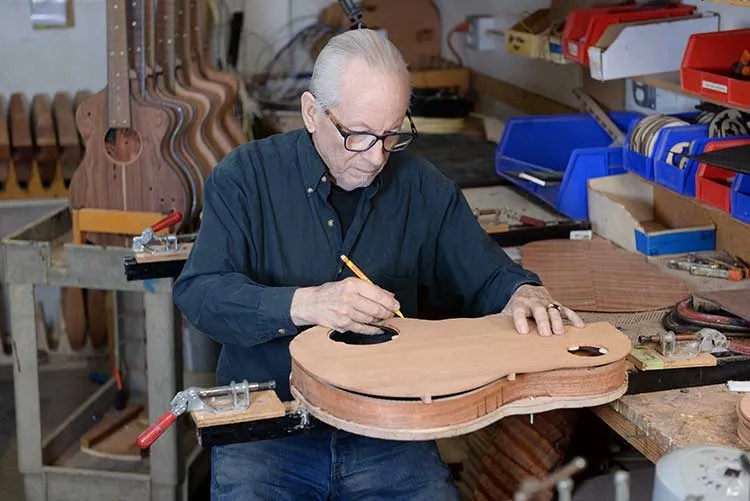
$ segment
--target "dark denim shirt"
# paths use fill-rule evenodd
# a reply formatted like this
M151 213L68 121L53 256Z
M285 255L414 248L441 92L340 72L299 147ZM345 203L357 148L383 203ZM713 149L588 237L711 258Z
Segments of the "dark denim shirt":
M339 258L346 253L374 283L394 293L406 317L420 317L419 290L428 290L433 303L450 306L459 316L474 317L500 312L516 288L524 283L541 284L539 277L515 264L482 230L458 187L427 161L406 152L393 153L376 181L365 189L347 234L343 239L337 216L327 200L331 189L331 178L305 129L250 142L237 148L216 166L206 181L201 228L185 266L174 287L174 302L193 326L223 345L217 371L218 382L276 380L279 397L288 401L290 364L289 341L303 329L294 325L289 314L294 289L339 280L353 275Z

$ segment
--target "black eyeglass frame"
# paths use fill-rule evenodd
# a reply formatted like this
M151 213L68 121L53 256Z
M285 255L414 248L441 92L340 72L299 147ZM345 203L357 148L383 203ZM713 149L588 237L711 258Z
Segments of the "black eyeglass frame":
M411 132L411 137L407 143L396 149L388 149L385 145L385 140L390 137L407 135L410 133L398 132L391 132L380 135L369 132L357 131L353 131L344 126L328 109L323 111L336 128L344 140L344 147L349 151L358 153L367 151L373 147L380 140L385 151L392 152L402 151L408 147L419 135L411 115L407 109L406 116L409 121ZM373 139L369 145L363 149L352 149L347 146L347 138L354 135L364 135L371 136Z

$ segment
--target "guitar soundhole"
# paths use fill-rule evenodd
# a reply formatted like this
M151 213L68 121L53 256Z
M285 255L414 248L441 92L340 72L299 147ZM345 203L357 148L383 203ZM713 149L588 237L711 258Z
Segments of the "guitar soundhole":
M333 331L329 334L329 338L333 341L351 345L371 345L384 343L390 341L398 336L398 332L394 329L387 327L379 327L384 331L379 334L364 334L347 331L343 332Z
M142 145L140 135L135 129L127 128L109 128L105 135L105 153L112 162L120 164L128 164L134 162L140 154Z
M597 346L590 346L582 345L580 346L572 346L568 348L568 352L574 355L585 357L593 357L602 356L608 353L608 351L606 348Z

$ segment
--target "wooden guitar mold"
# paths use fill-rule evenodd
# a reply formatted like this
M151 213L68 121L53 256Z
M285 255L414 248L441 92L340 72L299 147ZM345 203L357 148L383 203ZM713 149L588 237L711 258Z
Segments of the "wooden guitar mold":
M348 333L337 333L319 325L297 336L289 345L292 359L291 392L318 419L340 429L377 438L404 440L424 440L466 434L509 415L536 413L559 408L597 406L619 398L627 388L625 359L631 347L629 339L607 322L592 323L583 328L567 327L563 335L541 337L535 332L525 335L516 333L511 318L499 314L473 319L465 318L435 321L395 318L388 322L385 333L374 337ZM377 344L350 344L364 342Z

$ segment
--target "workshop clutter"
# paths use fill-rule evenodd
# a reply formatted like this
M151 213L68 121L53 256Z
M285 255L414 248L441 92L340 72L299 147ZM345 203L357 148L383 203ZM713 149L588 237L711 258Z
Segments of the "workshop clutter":
M612 144L613 140L603 126L590 114L569 114L565 115L546 115L511 117L506 123L503 135L496 150L495 167L497 174L542 200L570 218L577 219L588 219L588 212L586 193L586 184L589 179L624 173L622 154L623 148ZM642 115L632 112L614 112L608 115L621 131L625 131L631 122Z
M713 104L701 104L699 113L691 113L669 116L655 114L633 121L630 126L624 152L624 163L625 169L682 195L693 197L700 201L729 213L742 220L742 214L750 213L750 185L749 174L717 166L695 158L699 155L724 149L750 144L750 114L733 109L727 109Z
M83 151L83 146L76 128L74 118L77 106L90 95L87 91L79 91L73 96L65 92L58 92L52 98L45 94L37 94L29 98L22 93L14 93L7 98L0 95L0 200L49 198L66 197L71 179L80 162Z
M529 14L505 31L505 48L508 53L530 58L542 59L559 64L567 64L572 63L564 57L562 46L562 31L565 23L564 19L552 19L551 9L539 9Z
M591 8L575 9L567 13L552 13L551 9L542 9L529 13L524 13L524 17L505 32L505 49L509 53L525 57L541 59L563 64L575 62L588 67L592 78L599 80L607 80L680 70L680 58L674 58L675 51L683 52L691 36L696 33L711 32L719 29L719 16L713 13L698 14L695 6L676 3L656 5L631 4L627 5L599 5Z

